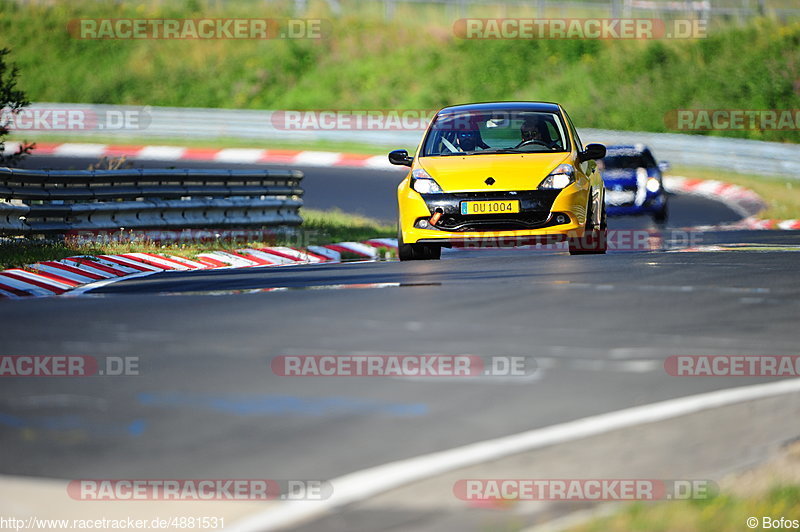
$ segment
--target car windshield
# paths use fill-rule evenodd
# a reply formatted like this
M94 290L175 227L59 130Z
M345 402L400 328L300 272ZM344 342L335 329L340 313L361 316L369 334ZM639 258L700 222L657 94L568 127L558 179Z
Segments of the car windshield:
M625 169L630 169L645 168L654 166L654 161L647 157L642 153L635 154L615 155L611 154L602 159L601 167L608 170Z
M559 152L567 151L569 143L565 127L560 117L556 113L544 112L498 110L483 112L450 112L437 115L426 138L422 156L472 155L485 154Z

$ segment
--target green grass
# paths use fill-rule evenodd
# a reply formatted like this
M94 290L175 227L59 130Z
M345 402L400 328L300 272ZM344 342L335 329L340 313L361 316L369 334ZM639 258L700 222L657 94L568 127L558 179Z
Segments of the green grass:
M305 246L326 244L345 241L361 241L366 239L396 236L396 228L363 216L346 214L338 210L324 211L308 209L302 209L304 221L299 236L290 238L280 238L270 242L234 242L223 240L212 242L200 242L165 244L147 241L127 243L89 243L72 240L59 240L13 239L6 241L0 241L0 270L15 267L19 267L45 260L57 260L77 255L117 254L135 252L149 252L175 255L191 259L203 252L218 250L233 250L248 247L257 248L284 244ZM355 256L343 255L343 259L358 258Z
M511 99L559 101L568 109L579 127L655 131L669 131L664 115L674 109L800 109L800 22L783 24L766 18L743 25L714 26L708 38L656 41L590 40L465 40L454 37L451 23L435 17L402 17L387 23L378 14L346 15L330 19L328 35L322 40L80 40L71 38L66 29L68 20L83 17L287 17L292 2L155 2L144 5L125 0L109 5L85 0L30 3L0 0L0 46L12 47L12 59L23 69L20 85L33 101L48 101L254 109L429 109L462 102ZM778 141L800 142L800 131L727 131L720 134ZM312 2L306 17L328 17L325 3Z
M742 498L726 495L721 495L705 501L674 501L651 504L637 503L612 516L596 520L581 526L569 529L569 532L739 532L750 529L746 524L748 517L758 517L759 523L758 530L762 530L761 517L766 516L776 519L800 519L800 487L796 486L775 487L764 495Z
M397 237L397 230L395 225L388 225L376 220L360 215L345 213L337 209L324 211L308 209L302 209L302 214L304 221L302 227L305 233L311 236L310 244L328 243L340 241L357 241L375 238Z

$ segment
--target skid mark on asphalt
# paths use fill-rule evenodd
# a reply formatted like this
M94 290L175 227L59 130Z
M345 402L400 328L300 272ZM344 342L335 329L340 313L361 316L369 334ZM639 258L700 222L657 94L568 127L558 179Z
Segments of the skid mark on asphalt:
M47 431L55 433L68 432L73 435L77 434L88 437L97 436L101 437L140 436L146 431L146 421L139 419L134 420L129 423L106 423L89 420L85 416L70 414L54 416L19 416L0 412L0 425L19 430L28 430L27 434L32 434L36 431Z
M283 416L292 415L317 417L335 415L362 414L378 414L399 417L409 417L422 416L428 414L428 406L423 403L397 403L365 400L358 398L338 396L332 397L309 397L281 395L220 396L175 392L163 393L140 393L137 398L141 405L146 406L201 409L219 413L243 416Z

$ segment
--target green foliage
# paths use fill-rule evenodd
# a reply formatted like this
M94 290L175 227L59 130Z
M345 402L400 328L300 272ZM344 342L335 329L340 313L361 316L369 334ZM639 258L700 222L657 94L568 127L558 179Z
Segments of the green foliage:
M0 240L0 269L16 268L46 260L58 260L78 255L118 254L136 252L165 253L194 259L199 253L213 251L225 250L232 251L246 247L257 248L278 245L321 245L346 241L361 241L374 238L395 237L397 233L395 227L364 216L348 214L338 210L323 211L310 209L302 209L303 222L299 234L295 236L280 238L270 242L237 242L223 239L207 242L189 242L163 243L148 241L94 243L79 241L75 239L58 239L54 240L17 238Z
M745 499L729 495L720 495L707 500L671 501L654 504L636 503L629 506L623 511L610 517L599 519L578 527L571 528L569 532L704 532L708 531L721 532L737 532L748 529L746 522L749 517L757 517L760 529L761 517L766 516L775 519L785 518L790 521L800 519L800 486L777 486L765 494Z
M4 140L9 133L9 126L12 120L10 116L15 114L30 104L23 91L17 88L17 80L19 73L18 67L7 62L7 56L12 52L7 48L0 48L0 113L0 158L0 165L5 166L13 165L29 153L33 147L32 145L24 145L16 153L6 154Z
M590 40L464 40L453 36L452 28L419 18L391 23L351 15L328 20L324 39L220 40L81 40L69 36L67 22L82 17L286 17L279 3L160 2L147 5L121 0L109 14L107 4L81 1L34 4L0 0L0 47L13 46L22 74L20 85L34 101L86 102L143 105L277 109L437 108L448 104L492 100L546 100L562 102L579 126L628 130L669 131L664 115L675 109L800 109L800 23L783 24L763 18L745 26L716 27L707 38L654 41ZM800 141L799 131L740 131L712 133L779 141Z

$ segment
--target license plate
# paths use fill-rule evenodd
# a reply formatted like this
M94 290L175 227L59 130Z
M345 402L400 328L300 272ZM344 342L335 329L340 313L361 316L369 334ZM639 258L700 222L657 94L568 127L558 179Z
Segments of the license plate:
M520 213L519 200L494 200L492 201L465 201L461 202L461 215L467 215L498 214Z

